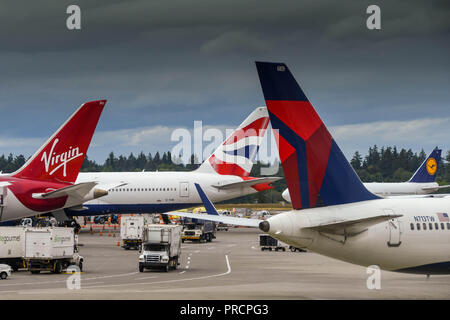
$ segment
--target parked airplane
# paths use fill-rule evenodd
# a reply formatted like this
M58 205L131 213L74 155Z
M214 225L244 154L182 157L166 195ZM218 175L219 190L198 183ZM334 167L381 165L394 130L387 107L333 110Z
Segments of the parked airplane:
M201 183L213 201L221 201L246 195L272 188L269 184L281 178L275 177L254 178L249 176L256 154L265 134L269 119L266 107L259 107L254 110L244 121L215 151L198 169L191 172L114 172L82 173L78 176L77 183L89 181L98 181L104 184L121 182L127 184L123 187L112 188L107 196L85 203L82 210L66 210L67 215L94 215L110 213L159 213L191 207L201 204L201 200L196 192L192 192L195 181Z
M107 191L92 180L74 184L81 167L100 116L107 100L100 100L84 103L50 138L20 169L13 173L0 175L0 221L9 221L67 208L77 208L84 202L106 195Z
M400 197L382 198L369 192L350 165L285 64L257 62L256 65L273 129L278 130L279 136L279 151L288 186L292 196L293 211L276 214L265 221L250 219L218 216L214 211L212 215L204 215L185 213L177 213L178 215L239 225L257 226L275 238L299 248L304 248L337 259L364 266L376 265L383 269L393 271L424 274L450 274L450 196L439 197L405 198ZM325 206L318 208L314 208L319 195Z
M382 197L391 196L420 195L432 193L440 189L450 187L450 185L439 186L439 184L435 182L436 175L439 165L441 157L441 149L435 148L416 171L408 182L381 183L375 182L368 183L364 183L364 186L371 192ZM283 191L282 196L287 202L291 202L291 200L288 188Z

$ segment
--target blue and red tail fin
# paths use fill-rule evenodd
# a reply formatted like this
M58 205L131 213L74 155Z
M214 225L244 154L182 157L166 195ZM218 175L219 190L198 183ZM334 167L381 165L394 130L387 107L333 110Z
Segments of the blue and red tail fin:
M409 182L421 183L425 183L434 182L441 158L441 154L442 150L441 150L436 147L424 161L421 165L416 171L412 177Z
M281 63L256 62L256 65L269 114L272 127L278 137L278 144L279 152L294 209L311 208L316 206L319 195L324 205L336 205L375 199L379 198L367 190L332 137L286 65Z

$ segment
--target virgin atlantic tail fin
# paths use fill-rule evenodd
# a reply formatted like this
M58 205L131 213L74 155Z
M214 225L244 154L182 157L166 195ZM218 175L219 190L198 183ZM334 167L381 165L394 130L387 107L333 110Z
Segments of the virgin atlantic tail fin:
M107 100L98 100L84 103L47 141L21 168L11 175L19 178L69 183L74 183L82 166L84 159L102 111Z

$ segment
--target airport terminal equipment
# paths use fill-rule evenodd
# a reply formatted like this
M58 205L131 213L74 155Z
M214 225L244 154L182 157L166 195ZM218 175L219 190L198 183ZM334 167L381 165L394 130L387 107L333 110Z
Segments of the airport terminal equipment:
M272 250L279 251L279 250L286 251L286 244L274 238L267 234L260 234L259 237L259 241L261 249L261 251L267 250L272 251Z
M139 257L139 271L142 272L146 269L163 268L166 272L170 269L177 269L179 259L181 252L181 236L182 226L178 225L149 224L145 226L143 236L143 241L141 254Z
M12 268L9 265L5 264L0 264L0 278L1 280L5 280L8 276L12 276L11 275Z
M215 238L215 234L216 228L215 223L211 221L195 219L184 219L182 235L181 237L182 241L188 240L201 242L202 241L211 242Z
M21 226L16 226L12 227L0 227L0 264L6 264L10 266L15 272L20 268L24 268L25 266L23 258L25 254L25 230L28 228Z
M137 249L141 246L143 237L145 218L142 216L133 216L125 215L127 216L122 216L121 221L120 230L122 245L122 247L127 250L131 248Z
M216 227L216 230L219 231L228 231L229 227L229 225L225 223L219 222Z
M67 228L55 227L53 228L26 228L24 239L24 259L30 272L36 274L42 271L50 271L53 273L60 273L70 265L77 265L82 272L84 258L78 254L78 249L76 236L72 228Z

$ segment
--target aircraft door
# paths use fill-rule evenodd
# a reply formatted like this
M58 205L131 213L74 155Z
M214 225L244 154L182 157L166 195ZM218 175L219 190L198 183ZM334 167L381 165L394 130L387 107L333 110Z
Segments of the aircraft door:
M389 235L389 240L386 244L390 247L397 247L401 245L401 233L400 224L397 218L393 218L388 221ZM385 214L393 215L394 211L390 209L386 209L384 210Z
M189 197L189 182L180 182L180 183L179 187L180 197Z

